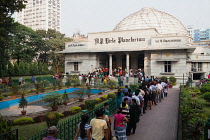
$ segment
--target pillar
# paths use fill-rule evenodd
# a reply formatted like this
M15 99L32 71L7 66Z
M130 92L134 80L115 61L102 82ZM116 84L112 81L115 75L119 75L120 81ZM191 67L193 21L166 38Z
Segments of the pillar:
M114 54L109 54L109 75L112 75L112 55Z
M144 64L144 68L145 76L158 76L153 74L155 73L153 72L151 72L151 52L146 52L145 50ZM154 70L155 72L155 69Z
M130 70L128 69L130 68L129 59L130 55L129 57L129 53L126 53L126 71L129 73Z

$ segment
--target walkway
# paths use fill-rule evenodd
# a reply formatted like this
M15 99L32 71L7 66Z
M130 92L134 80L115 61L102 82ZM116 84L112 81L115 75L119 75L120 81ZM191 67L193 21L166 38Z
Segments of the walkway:
M128 139L129 140L176 140L176 131L178 119L178 101L179 89L177 88L173 88L169 90L169 94L160 104L159 102L157 106L153 106L151 110L146 110L146 114L142 115L140 121L137 125L136 133L131 135L127 137Z

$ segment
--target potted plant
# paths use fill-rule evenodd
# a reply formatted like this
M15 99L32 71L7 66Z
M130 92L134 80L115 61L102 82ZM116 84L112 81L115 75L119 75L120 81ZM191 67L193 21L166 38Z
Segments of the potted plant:
M52 111L56 111L58 108L58 106L62 99L61 95L55 92L50 94L49 94L43 97L42 100L49 103L49 105L52 109Z
M41 87L41 83L36 83L35 86L36 90L36 94L39 94Z
M85 99L83 98L85 94L85 89L83 88L79 89L77 89L73 92L79 97L79 102L81 102Z
M68 95L65 89L63 96L62 94L62 97L64 101L63 100L64 105L67 105L68 99Z
M27 102L28 103L25 97L24 98L24 94L22 94L22 97L19 102L19 108L23 108L22 112L21 110L22 115L25 115L26 114L26 110L23 109L27 106Z
M88 84L86 91L86 92L89 98L91 96L91 92L90 94L91 90L91 86L89 85Z
M12 88L12 92L14 100L16 97L17 99L16 95L18 94L19 90L19 86L13 86Z

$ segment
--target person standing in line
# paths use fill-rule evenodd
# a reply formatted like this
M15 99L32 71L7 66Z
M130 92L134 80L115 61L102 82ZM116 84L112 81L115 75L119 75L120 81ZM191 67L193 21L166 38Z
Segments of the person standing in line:
M119 108L122 102L123 93L122 92L119 88L118 91L118 92L116 96L116 108Z
M21 76L18 81L19 81L19 85L21 85L23 80Z
M167 97L168 93L168 82L166 80L165 85L163 90L164 90L165 97Z
M130 97L128 96L128 92L125 92L124 95L124 97L122 97L122 102L124 102L124 99L127 98L128 100L128 104L129 108L132 102L132 96Z
M129 76L128 71L125 75L126 79L126 83L128 83L129 79Z
M128 92L128 87L129 86L125 85L125 88L122 89L122 91L125 95L126 92Z
M152 104L155 103L153 104L157 105L156 100L156 90L157 88L154 84L154 82L152 82L149 88L150 88L152 95Z
M124 102L122 102L122 114L125 115L128 120L126 128L126 135L128 136L131 134L127 132L130 130L130 116L129 109L126 108L126 103Z
M91 140L90 133L90 128L91 128L89 124L87 124L89 117L87 114L85 114L81 116L81 121L78 125L78 128L76 133L74 137L74 140Z
M123 84L124 78L122 74L120 77L121 85L122 88Z
M92 140L108 140L107 130L108 128L107 124L105 120L103 120L103 112L99 109L95 111L95 113L96 117L91 120L90 123L92 136Z
M109 111L109 105L106 101L104 104L105 113L104 114L108 116L109 120L109 121L110 127L112 123L111 120L111 115Z
M146 90L145 94L146 92L148 96L148 99L150 110L152 109L152 103L153 101L152 92L150 88L150 87L149 83L146 87L146 88L145 92Z
M157 85L156 84L157 90L157 101L160 102L161 102L161 97L163 90L163 88L160 81L159 81Z
M117 138L117 140L127 140L126 133L126 123L128 122L128 118L127 120L126 115L123 115L122 112L122 108L118 108L120 109L117 109L117 114L114 115L114 125L115 135Z
M138 115L136 114L138 114L138 110L139 108L137 104L136 105L136 100L134 99L132 99L132 104L129 111L130 113L130 126L128 130L128 134L131 134L131 130L132 130L132 134L135 134L137 119L138 119Z
M60 140L56 138L59 132L59 131L56 126L52 126L48 128L48 136L42 139L43 140Z
M140 90L136 89L135 93L132 97L133 100L134 98L138 107L137 118L137 122L141 121L140 120L140 116L141 112L140 107L141 105L140 100L138 96L139 96L139 91Z

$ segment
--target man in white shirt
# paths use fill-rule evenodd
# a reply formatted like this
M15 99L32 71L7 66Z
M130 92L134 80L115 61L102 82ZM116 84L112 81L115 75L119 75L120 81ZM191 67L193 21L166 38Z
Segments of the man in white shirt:
M140 105L140 100L138 96L139 95L139 91L137 90L136 89L134 96L133 94L132 99L135 99L138 106L138 113L137 114L138 118L137 122L141 121L140 120L140 116L141 112L140 107L141 103Z
M79 77L80 85L82 83L82 79L83 79L81 75L79 75Z
M20 77L19 80L19 85L23 84L22 83L22 77Z
M126 83L128 83L129 79L129 74L127 72L125 75L126 79Z
M160 102L161 102L161 96L163 93L163 88L160 81L159 80L157 86L156 84L157 90L157 101Z

